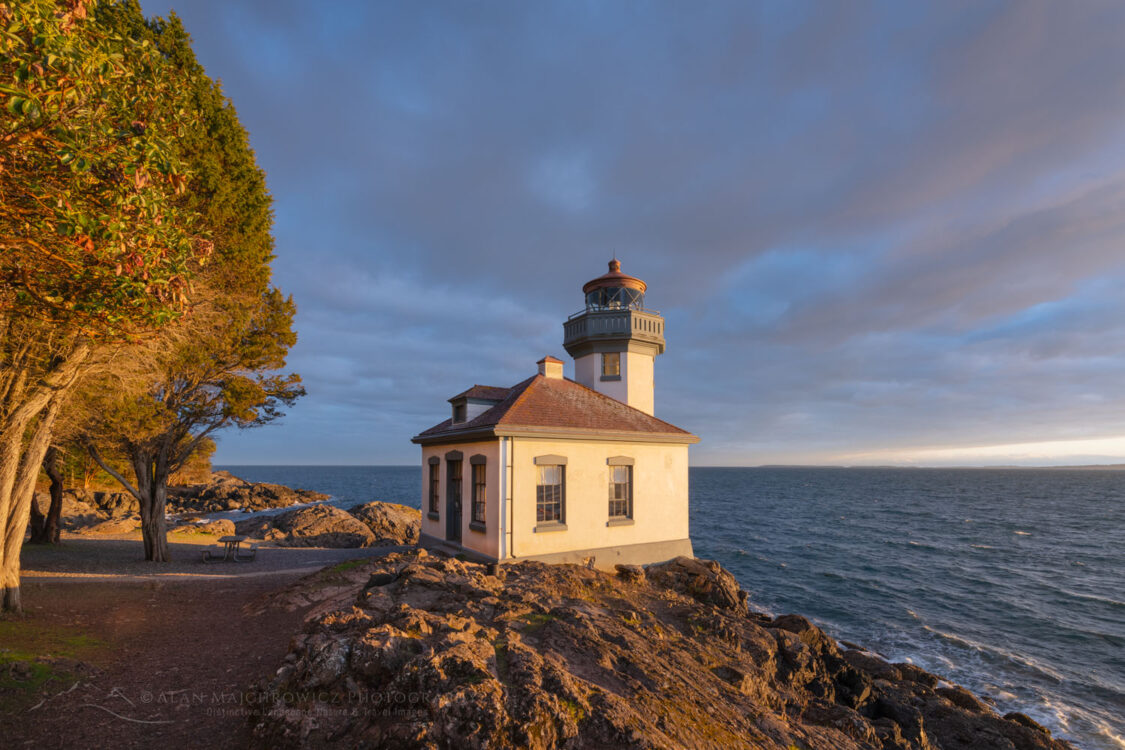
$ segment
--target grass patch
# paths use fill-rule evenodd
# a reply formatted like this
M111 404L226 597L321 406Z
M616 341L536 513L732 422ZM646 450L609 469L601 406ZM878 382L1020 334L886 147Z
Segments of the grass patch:
M360 567L361 567L369 562L369 560L361 558L342 562L329 568L330 572L340 573Z
M495 653L496 665L498 676L503 685L508 685L509 666L510 664L507 641L498 641L493 644Z
M21 619L0 619L0 674L0 712L17 713L33 705L42 692L62 689L76 678L74 674L53 660L95 661L108 644L76 629L59 626L50 626Z
M346 572L359 568L369 563L369 559L360 558L360 559L347 560L322 570L321 575L321 581L332 583L342 583L347 581Z
M587 713L583 707L578 702L564 698L559 698L560 702L564 710L576 723L580 723L586 718Z
M550 614L542 613L526 613L519 618L528 624L522 631L527 634L533 634L549 623L557 619L556 617Z
M33 659L39 656L61 657L84 660L93 656L107 644L75 628L63 626L50 626L23 619L5 619L0 622L0 661L7 661Z

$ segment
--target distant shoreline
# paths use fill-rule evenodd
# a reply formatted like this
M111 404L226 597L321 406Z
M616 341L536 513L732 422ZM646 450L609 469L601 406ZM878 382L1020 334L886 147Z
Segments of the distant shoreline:
M926 465L834 465L774 464L739 466L723 465L692 465L688 468L725 469L789 469L812 470L820 469L851 470L868 470L873 469L890 470L1054 470L1109 471L1125 471L1125 463L1117 464L1057 465L1032 466L1018 465L984 465L980 466L966 465L948 466ZM241 468L330 468L349 469L372 468L417 468L416 464L308 464L286 463L258 464L240 464L214 463L212 469L229 471Z

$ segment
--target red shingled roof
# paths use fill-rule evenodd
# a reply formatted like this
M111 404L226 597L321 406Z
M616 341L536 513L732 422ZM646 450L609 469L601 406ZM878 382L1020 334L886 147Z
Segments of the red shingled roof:
M686 442L695 442L695 435L566 378L553 378L536 375L508 389L501 402L469 421L453 426L451 418L417 435L413 440L420 442L460 433L491 429L510 428L577 430L598 433L636 433L684 438Z
M502 387L484 386L478 384L463 392L449 399L450 402L461 398L471 398L490 401L502 401L508 394L511 389Z

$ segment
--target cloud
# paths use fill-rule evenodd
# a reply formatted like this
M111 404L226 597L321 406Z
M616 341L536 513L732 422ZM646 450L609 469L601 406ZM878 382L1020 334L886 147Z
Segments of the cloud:
M200 59L236 104L276 198L277 282L298 301L300 341L290 361L305 378L310 394L282 425L223 438L218 461L414 463L409 436L445 417L445 399L476 381L505 386L527 377L540 355L561 352L561 322L581 305L580 287L615 253L650 285L649 302L668 317L668 352L657 361L657 413L703 436L692 457L706 463L834 461L884 451L1101 439L1125 432L1122 425L1125 255L1125 8L1119 5L1005 4L710 3L689 9L678 3L329 4L257 2L177 2ZM166 0L145 0L146 13L165 14Z

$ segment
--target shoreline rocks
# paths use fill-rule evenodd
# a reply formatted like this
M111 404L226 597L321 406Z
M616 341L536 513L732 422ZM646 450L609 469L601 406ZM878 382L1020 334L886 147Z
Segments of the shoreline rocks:
M273 542L281 546L307 546L347 548L404 545L417 543L420 526L420 511L391 503L373 502L346 510L327 504L306 506L274 515L248 519L235 524L236 533Z
M349 508L348 512L367 526L375 536L375 542L372 546L415 544L419 541L420 529L420 510L399 504L376 501Z
M169 487L165 512L172 515L216 513L235 510L256 511L324 501L330 499L329 495L307 490L292 489L281 485L249 482L222 471L216 471L208 483L181 487ZM110 492L79 489L66 489L63 494L60 524L64 529L78 533L110 533L106 522L132 520L139 524L139 504L133 496L126 492ZM51 498L45 493L36 493L36 501L42 513L46 513Z
M353 572L367 581L333 589L295 639L276 677L258 686L262 711L251 717L254 747L533 748L582 747L936 750L1068 750L1072 747L1020 714L1000 715L970 693L910 664L891 664L866 651L844 648L801 615L768 616L752 611L730 573L714 562L682 558L638 570L626 565L615 575L579 566L522 562L494 568L416 551L386 555Z
M294 489L281 485L266 483L255 483L236 477L225 471L212 472L210 483L180 487L169 487L167 509L168 513L210 513L237 510L254 511L286 507L298 504L320 502L330 499L330 495L308 490Z

